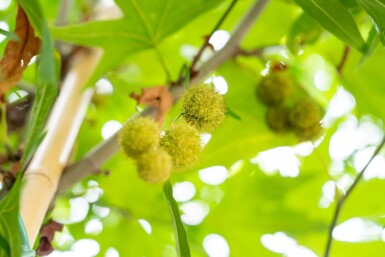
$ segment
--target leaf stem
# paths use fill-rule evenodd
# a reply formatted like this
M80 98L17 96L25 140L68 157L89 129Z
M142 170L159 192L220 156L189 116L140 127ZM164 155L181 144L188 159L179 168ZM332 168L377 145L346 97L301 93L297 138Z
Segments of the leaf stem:
M176 241L177 251L179 257L191 257L190 249L186 233L181 219L180 214L179 208L177 203L173 197L173 189L171 184L169 180L164 184L163 189L163 191L168 203L170 209L174 231L176 237Z
M378 155L385 143L385 136L384 136L381 142L377 147L375 151L367 163L360 172L357 176L352 184L348 189L344 195L337 201L336 206L332 220L329 230L327 242L325 250L324 257L329 257L333 240L332 241L332 237L333 231L338 221L339 216L342 208L347 199L355 188L362 178L366 170L375 157Z
M208 37L207 35L205 41L201 48L200 48L198 53L197 53L193 59L192 63L190 67L190 73L193 73L194 69L195 70L197 62L198 62L202 55L204 50L209 46L209 41L212 36L220 27L226 18L232 10L238 0L233 0L225 12L215 26L211 33L210 33Z

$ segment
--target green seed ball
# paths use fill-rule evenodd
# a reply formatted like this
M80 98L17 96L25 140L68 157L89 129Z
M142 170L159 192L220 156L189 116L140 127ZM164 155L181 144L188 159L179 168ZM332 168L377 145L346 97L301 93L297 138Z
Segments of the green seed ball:
M119 135L119 141L120 147L125 154L129 157L135 158L141 154L154 148L158 146L159 142L159 137L160 131L157 123L153 119L141 117L134 120L127 122L122 128Z
M169 178L171 173L172 167L172 163L171 158L167 152L161 149L154 149L156 150L151 150L140 155L137 159L138 174L140 178L150 183L162 183L166 182Z
M318 123L317 123L312 126L307 128L296 128L295 131L296 134L298 139L302 142L305 141L315 141L319 139L322 135L323 134L323 130L322 126Z
M290 113L290 114L289 118L292 125L297 128L308 128L320 122L321 118L321 111L319 106L313 99L309 98L305 98L297 102L294 106Z
M205 85L197 85L195 86L191 86L184 95L182 101L182 110L183 116L187 122L192 124L201 132L207 132L211 133L221 126L224 122L225 118L225 114L227 109L223 95L222 95L217 92L212 88Z
M293 83L292 79L288 73L284 71L280 71L276 72L273 72L266 76L262 78L257 88L257 96L265 105L270 106L277 105L281 103L291 95L293 91Z
M161 148L168 152L172 159L173 165L175 169L175 172L178 172L192 168L200 159L201 147L201 140L199 132L191 125L184 121L179 122L174 124L169 128L165 132L164 136L161 138L160 143Z
M268 108L266 115L266 122L269 128L273 131L277 133L281 133L289 131L291 127L289 119L289 110L287 107L279 105L280 106L272 106Z

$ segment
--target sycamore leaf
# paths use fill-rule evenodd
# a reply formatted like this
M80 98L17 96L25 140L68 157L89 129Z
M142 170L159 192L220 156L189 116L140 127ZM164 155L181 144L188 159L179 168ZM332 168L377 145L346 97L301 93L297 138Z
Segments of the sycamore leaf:
M104 50L104 55L102 60L94 75L93 81L99 77L107 71L117 67L128 55L139 52L146 49L154 49L159 47L160 42L170 35L176 32L195 18L223 2L222 0L197 0L193 1L175 0L132 0L128 1L118 0L116 2L123 12L125 17L115 20L91 22L61 27L55 27L51 28L53 36L57 39L85 46L102 47Z

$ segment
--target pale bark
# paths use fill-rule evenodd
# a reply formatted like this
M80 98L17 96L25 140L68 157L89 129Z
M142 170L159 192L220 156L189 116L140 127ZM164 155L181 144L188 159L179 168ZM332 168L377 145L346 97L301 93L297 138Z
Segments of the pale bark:
M21 193L20 208L20 212L24 222L29 239L30 245L33 245L36 238L50 203L55 193L62 171L68 160L69 155L93 93L93 89L84 89L84 86L92 73L101 56L101 50L91 50L83 52L75 61L73 65L62 85L62 91L59 96L50 115L46 128L47 133L43 141L39 147L24 174L24 185Z

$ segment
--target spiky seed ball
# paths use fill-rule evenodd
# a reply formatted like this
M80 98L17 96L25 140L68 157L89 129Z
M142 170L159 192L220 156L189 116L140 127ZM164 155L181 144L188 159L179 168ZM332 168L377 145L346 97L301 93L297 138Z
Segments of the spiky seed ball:
M140 117L125 124L121 130L119 136L119 141L120 147L125 154L129 157L134 158L145 152L155 148L159 143L159 136L160 132L159 128L157 124L153 119L149 118Z
M160 143L161 148L168 152L172 159L173 165L176 173L193 167L198 161L200 157L201 149L201 140L199 132L192 126L183 120L179 122L174 124L166 130L164 136L161 138Z
M284 106L281 105L277 106L273 106L269 107L266 113L266 122L269 128L273 131L279 133L288 132L291 128L291 127L289 119L289 109Z
M291 124L295 127L298 128L307 128L311 127L317 123L319 123L321 119L321 111L319 106L313 99L309 98L305 98L295 103L295 104L291 111L289 116Z
M296 134L298 139L302 142L305 141L314 141L320 138L323 133L323 129L319 122L317 123L312 126L307 128L296 128L295 131Z
M262 78L257 88L257 96L265 105L270 106L277 105L281 103L291 95L293 91L293 83L292 79L289 74L285 71L280 71L276 72L272 72L268 75Z
M161 149L154 149L146 152L142 154L137 157L137 161L138 175L144 180L150 183L162 183L168 180L170 176L172 168L172 163L171 158L167 152Z
M225 117L225 113L227 109L223 95L221 95L212 88L205 85L198 85L194 86L191 86L184 95L182 101L182 112L183 116L187 122L193 125L201 132L207 132L211 133L218 128L224 123Z

